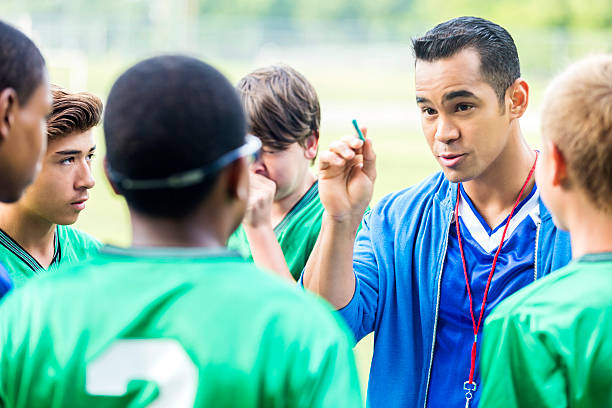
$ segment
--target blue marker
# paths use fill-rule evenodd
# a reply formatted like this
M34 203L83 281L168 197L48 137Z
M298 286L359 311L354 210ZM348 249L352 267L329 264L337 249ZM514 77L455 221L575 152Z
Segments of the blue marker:
M359 137L362 141L365 141L365 138L355 119L354 120L353 118L352 123Z

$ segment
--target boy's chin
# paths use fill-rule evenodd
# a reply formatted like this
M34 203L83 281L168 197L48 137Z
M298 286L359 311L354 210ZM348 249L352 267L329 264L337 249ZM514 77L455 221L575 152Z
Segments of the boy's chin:
M73 224L78 220L79 214L73 214L65 215L67 214L64 214L53 217L49 217L51 221L55 224L60 225L71 225Z

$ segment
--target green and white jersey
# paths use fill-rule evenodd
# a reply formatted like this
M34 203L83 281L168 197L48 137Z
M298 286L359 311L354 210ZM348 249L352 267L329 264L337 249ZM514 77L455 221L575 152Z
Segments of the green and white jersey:
M48 268L45 268L35 259L18 243L10 236L0 229L0 263L4 264L15 287L19 287L26 283L30 278L38 276L78 262L86 260L96 253L101 245L99 241L88 234L66 225L57 225L54 238L54 255L51 263Z
M131 248L104 247L89 262L36 280L8 295L0 307L0 407L85 407L90 408L143 407L360 407L362 402L350 337L347 330L323 302L267 273L229 251L180 248Z
M293 277L298 280L319 235L324 208L321 203L318 192L318 181L314 184L274 229L275 234L285 257L286 262ZM246 232L241 224L238 229L230 236L227 246L231 249L237 251L248 260L253 260Z
M480 402L481 407L511 408L516 407L612 407L612 253L601 253L582 256L565 267L529 285L503 301L488 318L485 325L481 357L483 391Z

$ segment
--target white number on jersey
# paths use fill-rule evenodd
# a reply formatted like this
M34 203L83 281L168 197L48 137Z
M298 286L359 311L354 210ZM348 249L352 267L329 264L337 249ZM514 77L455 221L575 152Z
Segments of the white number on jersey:
M155 382L159 389L159 396L149 407L153 408L172 407L182 408L193 407L198 385L198 370L186 352L176 340L170 339L123 339L115 342L87 367L86 378L86 389L89 394L96 395L121 396L127 392L128 383L133 380L143 380Z

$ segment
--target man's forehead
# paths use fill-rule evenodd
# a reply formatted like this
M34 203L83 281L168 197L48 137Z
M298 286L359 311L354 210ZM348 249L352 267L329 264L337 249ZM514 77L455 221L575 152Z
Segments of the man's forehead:
M417 99L422 98L443 99L451 99L457 97L473 97L479 95L487 88L493 91L489 83L483 79L480 69L480 60L478 55L473 51L465 50L450 57L431 61L417 61L415 72L415 90L417 95Z
M475 50L469 49L465 49L449 57L436 59L431 61L417 60L415 67L415 81L418 87L419 83L437 82L445 82L450 81L471 83L482 81L480 69L480 56Z

